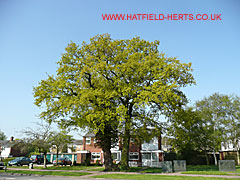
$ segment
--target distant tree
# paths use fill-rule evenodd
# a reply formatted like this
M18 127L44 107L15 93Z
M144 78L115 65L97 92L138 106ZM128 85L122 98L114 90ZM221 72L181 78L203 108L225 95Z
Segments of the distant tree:
M18 150L20 152L20 156L28 156L33 152L35 151L35 147L33 146L31 142L32 142L32 140L28 138L24 138L24 139L15 140L14 144L13 145L13 149Z
M0 130L0 140L6 140L7 138L5 134L3 134L5 133ZM0 145L0 154L1 156L2 149L1 142Z
M54 132L52 136L49 140L54 147L55 145L56 151L56 162L58 165L58 157L59 151L63 151L62 152L67 150L67 148L66 148L68 144L73 142L74 139L73 138L71 135L67 135L67 132L66 131L63 131L59 132Z
M71 147L73 146L69 147L67 146L69 145L65 144L64 145L61 151L63 153L67 153L68 152L68 148L72 151L70 152L75 152L71 150L73 149Z
M224 143L232 143L235 150L236 150L237 154L237 164L240 165L239 153L240 147L239 148L240 140L240 97L232 95L228 97L228 101L226 103L226 107L225 107L227 123L226 130L227 134L225 139L226 139Z
M170 141L172 146L176 150L181 154L184 155L197 152L204 152L207 164L208 165L209 165L209 161L208 152L210 148L211 144L211 140L210 139L212 131L206 126L205 121L203 121L199 112L194 110L193 107L189 107L184 110L183 109L179 111L173 116L172 117L171 122L171 126L170 126L168 131L169 135L173 137Z
M207 164L209 164L209 160L206 152L213 152L214 162L217 166L217 159L216 154L221 148L221 144L232 142L237 151L238 157L238 164L239 162L239 149L240 129L239 131L240 123L240 98L236 96L232 96L224 95L218 93L214 93L213 95L204 98L200 100L195 103L194 107L183 110L178 111L173 117L171 121L172 122L170 130L171 135L174 137L173 142L174 147L181 151L186 151L186 149L194 151L195 150L204 152L206 156Z
M33 147L35 147L41 153L43 153L44 157L44 168L48 167L47 166L47 159L46 161L47 152L49 152L49 150L52 144L51 141L54 133L55 132L51 131L51 126L52 125L41 122L43 123L36 123L37 126L36 129L28 128L22 131L22 132L30 138L30 141Z
M206 97L202 100L196 102L196 110L200 112L202 120L205 122L205 125L208 132L210 132L208 135L209 146L209 150L213 152L214 159L215 165L217 165L217 161L216 154L221 148L222 141L223 142L224 142L228 140L227 132L227 128L229 124L229 105L231 105L231 101L228 95L222 95L218 93L214 93L214 94L208 97Z
M7 138L7 137L4 133L4 131L3 133L0 129L0 140L6 140Z

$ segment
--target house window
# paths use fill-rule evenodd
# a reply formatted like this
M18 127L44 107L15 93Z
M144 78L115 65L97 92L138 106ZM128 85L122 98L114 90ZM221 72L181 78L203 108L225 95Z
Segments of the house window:
M91 160L100 160L100 152L92 152L91 155Z
M86 144L91 144L91 137L86 137Z
M142 159L146 160L144 159L149 160L151 159L151 153L143 153L142 155Z
M139 160L139 153L137 152L130 152L129 155L129 160Z

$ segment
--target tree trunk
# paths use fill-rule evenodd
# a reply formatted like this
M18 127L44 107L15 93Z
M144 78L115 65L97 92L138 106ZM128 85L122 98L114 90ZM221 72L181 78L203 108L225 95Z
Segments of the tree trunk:
M213 153L215 166L217 166L217 160L215 150L213 150Z
M237 165L240 165L239 152L239 148L237 148Z
M125 130L125 132L123 138L122 154L121 159L121 169L126 170L130 169L129 168L129 163L128 165L129 157L129 150L130 134L130 130L128 125L126 121Z
M103 155L104 153L104 159L105 171L112 171L113 169L113 162L110 149L106 149L108 148L102 150L104 151Z
M112 138L117 138L117 132L116 135L112 127L107 124L106 123L106 127L104 129L104 133L101 131L98 132L95 137L96 138L101 141L99 142L98 140L97 144L98 146L99 144L103 151L104 159L105 171L114 171L115 169L116 168L117 170L117 167L115 167L114 166L111 154L112 140Z
M45 151L44 156L44 168L47 168L47 164L46 159L47 153Z
M58 165L58 159L59 149L57 145L56 150L56 165Z
M205 156L207 164L207 165L211 164L209 162L209 158L207 152L208 151L204 151Z

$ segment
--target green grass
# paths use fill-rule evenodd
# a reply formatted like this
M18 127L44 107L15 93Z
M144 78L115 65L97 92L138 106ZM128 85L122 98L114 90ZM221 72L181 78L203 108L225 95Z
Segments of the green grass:
M145 167L132 167L128 170L120 170L123 172L133 172L148 173L162 173L162 169L161 168L157 168Z
M228 178L210 177L197 177L179 176L175 176L157 175L142 175L124 174L104 174L106 175L101 175L93 176L93 178L102 178L119 179L126 179L143 180L155 180L159 179L164 180L219 180L217 179L225 180L229 180ZM240 180L237 178L231 178L231 180Z
M192 174L207 175L232 175L227 172L219 171L187 171L185 172L181 172L181 174Z
M210 165L188 165L187 167L187 171L218 171L218 166Z
M90 174L92 173L80 172L69 172L53 171L37 171L21 170L7 170L7 173L11 173L24 174L31 174L46 175L64 176L81 176ZM4 171L0 171L0 173L4 173Z
M34 166L34 169L38 169L53 170L78 170L95 171L103 171L104 169L104 167L98 166L84 166L80 165L78 166L48 166L47 168L36 166ZM128 170L121 171L126 172L132 172L149 173L161 173L162 171L162 169L161 168L157 168L143 167L132 167ZM28 169L28 166L7 166L10 168L15 168Z
M191 174L208 175L229 175L240 176L240 174L236 174L236 173L240 173L240 166L236 166L236 171L231 172L227 172L219 171L218 166L210 165L188 165L187 167L187 171L185 172L180 172L183 174Z
M34 169L38 169L51 170L79 170L94 171L103 171L104 169L103 167L99 166L47 166L47 168L42 167L38 166L35 166L34 164ZM30 167L26 166L8 166L8 168L16 168L27 169Z
M188 165L187 167L187 171L185 172L180 172L183 174L189 174L208 175L225 175L236 176L240 176L240 166L236 166L236 171L232 172L225 172L219 171L217 166L211 165L210 166L204 165ZM79 165L75 166L49 166L46 168L41 167L37 166L34 166L34 169L42 169L51 171L58 170L64 170L62 171L69 170L76 170L95 171L103 171L104 169L104 167L98 166L88 166ZM162 173L162 169L160 168L140 167L133 167L128 170L121 170L121 172L129 172L148 173ZM28 166L20 166L22 167L16 166L10 166L13 168L17 168L28 169Z

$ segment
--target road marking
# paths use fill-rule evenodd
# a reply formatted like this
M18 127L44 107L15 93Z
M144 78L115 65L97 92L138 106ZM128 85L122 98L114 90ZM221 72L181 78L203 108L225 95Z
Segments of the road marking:
M4 178L7 180L7 179L12 180L17 178Z

